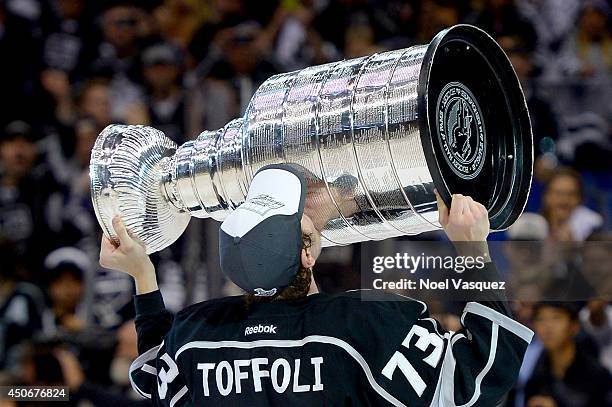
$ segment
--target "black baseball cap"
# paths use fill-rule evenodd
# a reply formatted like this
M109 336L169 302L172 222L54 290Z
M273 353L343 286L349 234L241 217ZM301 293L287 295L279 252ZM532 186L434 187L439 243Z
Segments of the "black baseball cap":
M36 140L35 134L31 125L21 120L16 120L11 122L4 128L1 140L14 140L18 138L22 138L26 140L31 142L35 142Z
M301 222L306 196L306 184L303 171L295 164L273 164L261 168L253 178L245 202L228 215L219 230L219 246L221 271L233 282L247 292L260 296L273 296L280 292L292 282L300 268L302 243Z

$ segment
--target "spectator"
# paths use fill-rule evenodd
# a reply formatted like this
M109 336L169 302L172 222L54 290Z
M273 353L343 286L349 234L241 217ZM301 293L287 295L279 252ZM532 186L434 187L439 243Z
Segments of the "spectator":
M205 3L199 0L166 0L154 10L153 15L161 33L163 38L171 41L185 51L186 51L195 33L200 27L206 17L206 7Z
M221 127L234 118L242 116L248 105L253 94L259 85L266 79L277 72L275 65L268 60L267 56L257 44L261 34L265 35L260 25L256 22L251 20L225 30L222 38L218 40L219 54L208 57L213 59L202 64L210 66L209 75L194 91L190 99L188 128L195 134L205 129L213 129Z
M137 342L137 336L134 321L131 320L124 323L117 331L117 343L110 369L110 376L114 384L120 386L123 391L134 395L129 380L129 369L132 361L138 357Z
M357 58L357 57L370 55L374 53L384 51L374 43L374 32L371 26L364 24L350 26L347 30L346 40L344 48L344 53L347 58Z
M20 375L25 386L63 386L64 384L60 365L53 353L58 345L55 341L42 341L38 340L29 342L25 345L21 356Z
M303 4L312 4L316 12L313 24L316 30L324 40L334 45L336 49L343 49L350 33L345 28L352 26L368 25L372 27L375 34L374 42L377 43L390 38L397 34L397 30L401 29L394 20L393 11L399 9L404 11L403 17L412 18L406 14L415 13L415 10L403 9L404 5L409 7L410 1L404 1L399 4L390 1L376 2L365 0L342 0L319 4L315 1L304 1ZM398 12L397 18L402 17Z
M555 253L551 253L545 242L549 234L549 228L546 219L537 213L524 212L506 232L508 238L503 247L504 257L508 262L508 285L513 297L516 301L517 310L516 316L519 321L526 324L530 323L533 303L541 299L551 281L554 276L549 272L557 260Z
M330 42L325 41L314 27L314 21L316 17L316 11L314 5L308 5L309 1L303 1L292 8L280 6L267 30L269 36L276 37L274 48L274 58L287 70L301 69L308 66L321 64L341 58L338 51Z
M107 406L112 405L116 407L139 405L149 405L150 401L137 399L138 395L133 391L129 382L128 370L132 362L137 356L137 340L135 328L133 321L128 321L117 330L117 342L114 355L110 367L110 376L113 382L113 386L109 387L89 381L79 361L72 352L65 349L57 349L54 354L60 364L65 384L70 388L71 397L79 401L89 401L95 406Z
M75 117L75 112L72 94L72 89L68 74L65 71L57 69L45 69L40 74L40 83L46 95L41 95L41 97L47 105L52 106L52 110L41 108L42 121L44 124L54 126L58 131L66 132L65 128L70 126L73 122Z
M570 168L559 168L548 181L544 191L542 212L549 224L550 230L549 237L554 240L561 241L582 241L603 225L603 219L598 213L582 205L584 198L584 187L580 174Z
M116 407L147 406L151 405L150 401L145 399L137 399L121 394L117 394L107 387L87 381L86 376L77 358L69 351L62 349L55 350L55 355L60 365L63 376L63 383L68 386L71 392L71 398L75 399L79 402L83 401L91 403L94 407L106 407L110 405Z
M544 352L540 358L532 376L527 384L526 393L528 407L546 406L565 407L603 407L612 405L610 395L612 379L608 371L579 346L577 346L576 337L580 330L580 324L578 318L578 307L574 303L542 302L537 305L535 310L533 327L537 336L543 345Z
M143 52L144 75L147 85L147 99L149 122L152 126L162 131L170 138L179 144L185 141L185 93L180 83L183 61L181 50L169 43L159 43L148 48Z
M133 287L132 282L128 279L124 278L122 273L98 267L95 271L92 284L93 296L92 307L93 321L96 326L109 331L112 331L134 316L134 310L132 304L132 295Z
M494 38L512 36L519 36L523 38L525 47L531 51L535 49L537 39L535 29L531 23L521 12L517 6L515 0L485 0L485 6L479 11L467 17L466 22L476 25L491 34Z
M612 284L610 277L612 273L612 251L610 247L612 240L612 233L596 233L586 241L581 251L582 261L582 273L594 289L594 294L588 304L580 313L580 318L586 332L594 338L599 348L599 362L612 373L612 307L609 303L609 299L612 298Z
M418 17L417 43L422 44L430 42L439 31L459 23L461 17L459 8L456 2L440 0L425 0L422 3Z
M197 64L206 59L215 59L220 52L221 45L225 40L229 32L227 29L235 26L247 20L245 5L243 0L216 0L212 2L211 17L197 30L188 46L189 51Z
M40 267L43 257L53 245L52 235L61 228L61 215L57 212L61 210L61 189L48 172L45 163L36 164L37 154L34 131L27 123L20 121L11 122L4 130L0 142L0 162L2 166L0 174L0 236L13 242L19 255L27 255L27 264L28 270L35 271Z
M71 82L84 79L95 56L93 51L97 48L97 37L89 9L85 0L51 0L47 12L43 14L41 26L43 35L42 54L42 66L46 69L65 73Z
M610 277L612 270L612 262L607 262L612 256L612 250L610 250L610 243L612 243L612 234L609 232L599 232L591 235L583 244L580 255L581 259L582 273L587 279L594 290L593 295L593 299L607 300L612 298L612 282Z
M103 37L104 41L100 46L98 58L95 69L103 70L112 76L117 75L125 75L127 78L135 83L140 83L140 56L138 44L139 38L138 26L141 11L128 1L110 2L110 4L103 13L101 19Z
M581 10L578 16L578 22L575 33L568 38L565 48L561 51L560 60L560 67L564 75L603 80L609 80L612 70L612 35L609 30L609 20L612 10L605 0L588 0L583 2Z
M144 11L136 7L129 1L120 1L118 2L110 2L103 14L101 19L104 42L100 45L97 59L94 63L94 72L99 76L105 77L110 80L108 89L111 115L115 117L127 116L129 122L140 123L144 122L146 110L143 103L142 76L142 71L140 49L141 42L145 41L142 30L146 16Z
M40 40L30 22L8 10L9 6L8 1L0 1L0 55L10 59L10 63L0 63L0 86L3 98L11 103L3 103L3 107L0 113L0 126L4 126L26 112L31 110L25 108L30 107L32 92L38 75ZM27 117L29 121L34 117ZM30 52L22 52L26 49Z
M608 158L612 152L612 144L610 123L612 123L612 106L609 102L612 97L612 34L609 29L612 9L604 0L590 0L582 3L576 30L567 40L556 58L550 58L547 67L547 76L570 86L559 87L556 93L557 109L564 115L566 123L562 137L558 144L559 155L579 168L594 171L610 171L612 166Z
M42 325L41 317L44 307L44 298L42 292L35 286L23 281L22 267L12 245L6 241L0 241L0 369L5 369L7 360L13 348L24 341L32 338L41 331Z
M91 268L87 255L78 249L68 247L64 247L51 252L45 260L45 264L47 284L47 292L49 300L49 307L43 318L43 329L46 337L52 338L67 334L75 334L86 328L89 321L89 305L86 300L86 284L87 274Z
M382 10L387 19L387 25L392 37L388 40L392 45L388 48L392 49L400 47L404 44L409 43L410 39L416 38L418 34L418 17L422 1L418 0L391 0L387 2L387 8Z
M580 319L584 327L586 332L594 338L599 348L599 362L610 372L612 372L612 307L604 300L593 299L588 302L588 306L583 309L580 314Z
M80 197L89 194L89 178L84 176L88 171L90 156L98 134L98 129L95 120L89 117L81 117L76 122L74 127L75 131L75 149L74 154L69 164L69 171L74 178L70 189L70 195ZM75 177L78 173L80 175Z
M540 61L545 62L551 58L556 54L575 25L576 18L583 0L540 0L536 1L528 0L516 0L517 6L522 12L532 23L537 32L538 42L537 54L541 57Z
M63 242L68 245L77 245L85 249L91 238L97 234L97 223L91 201L89 173L89 161L92 148L98 135L98 128L94 119L87 117L80 117L74 125L74 136L75 142L73 155L68 161L64 162L57 176L67 189L64 199L64 212L70 216L64 216L63 237Z
M522 88L526 98L530 116L534 141L534 149L536 155L555 152L555 142L558 138L559 134L559 127L556 116L547 100L542 96L535 79L540 69L534 62L532 54L520 36L508 36L506 37L498 37L498 41L507 54L521 83Z
M252 20L237 25L226 31L227 36L221 46L222 50L222 57L211 69L210 75L216 78L221 79L238 80L242 79L247 80L250 84L243 84L243 86L249 86L251 90L243 94L239 91L241 107L246 105L259 84L278 71L268 59L264 49L258 46L259 37L265 34L260 24ZM248 94L248 100L245 100Z
M97 131L100 131L116 119L112 115L109 86L109 82L101 78L93 78L84 83L81 87L77 97L77 102L78 110L81 115L90 117L94 119L97 127Z

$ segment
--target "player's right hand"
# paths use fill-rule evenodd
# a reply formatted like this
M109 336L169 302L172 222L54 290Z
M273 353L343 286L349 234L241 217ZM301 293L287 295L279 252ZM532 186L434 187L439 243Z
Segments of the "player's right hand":
M487 209L481 204L475 201L471 197L458 194L452 195L451 208L449 210L437 192L436 193L439 215L439 222L444 229L449 239L454 242L479 242L486 241L490 228Z
M148 273L154 273L154 267L146 253L144 245L132 236L131 236L120 217L116 216L112 221L113 227L119 239L119 245L115 244L103 234L102 238L99 264L104 267L120 271L128 274L135 278L138 278Z

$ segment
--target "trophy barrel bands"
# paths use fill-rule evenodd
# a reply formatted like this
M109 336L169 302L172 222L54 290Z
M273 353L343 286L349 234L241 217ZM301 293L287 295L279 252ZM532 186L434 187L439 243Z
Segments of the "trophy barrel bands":
M337 245L420 233L438 228L434 186L422 148L418 120L418 81L427 46L415 47L314 67L272 77L257 90L245 115L246 127L243 148L248 173L252 174L266 164L281 162L297 163L303 167L307 175L309 193L305 210L322 234L324 245Z
M164 166L170 161L176 149L176 145L161 132L150 127L138 126L110 125L101 132L92 150L90 166L91 195L96 216L106 236L114 241L118 239L112 225L112 217L120 214L127 228L145 244L147 253L152 253L160 250L174 242L184 231L190 219L189 213L179 211L170 204L161 188L161 181Z
M164 167L164 173L162 177L162 190L171 192L166 194L167 199L177 210L187 212L196 217L203 218L212 218L221 222L227 215L228 210L232 210L244 202L248 188L248 181L243 171L242 154L242 119L237 119L230 122L223 128L216 131L204 131L194 140L186 142L178 148L172 160L168 161L168 165Z

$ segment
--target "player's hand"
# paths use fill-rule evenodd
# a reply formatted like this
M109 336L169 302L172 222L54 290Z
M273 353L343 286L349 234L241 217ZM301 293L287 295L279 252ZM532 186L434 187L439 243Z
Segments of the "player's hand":
M451 208L449 210L437 192L436 193L439 215L439 222L444 229L449 239L454 242L481 242L486 241L490 227L487 209L481 204L475 201L470 197L455 193L452 197Z
M101 245L100 258L100 265L104 267L120 271L128 274L137 279L151 273L154 275L154 267L146 253L144 245L132 236L131 236L120 217L116 216L112 221L113 227L119 239L119 245L116 245L103 234Z

